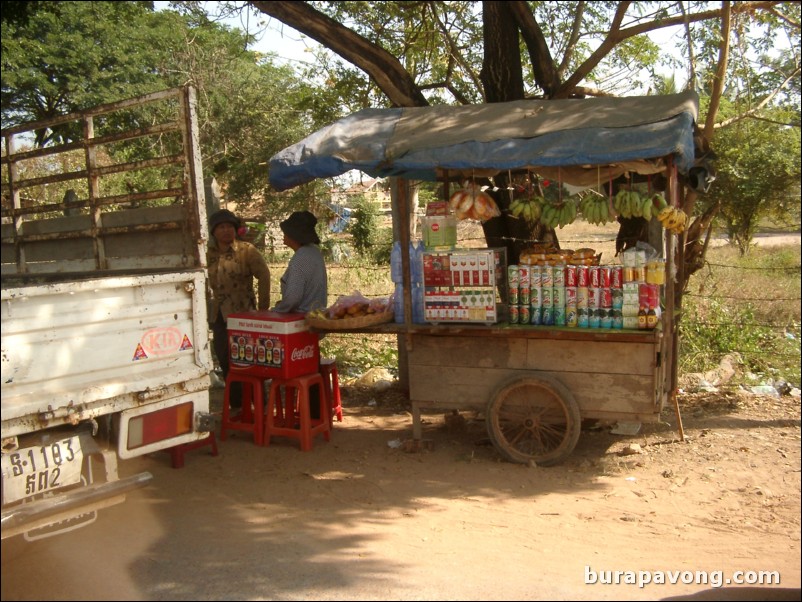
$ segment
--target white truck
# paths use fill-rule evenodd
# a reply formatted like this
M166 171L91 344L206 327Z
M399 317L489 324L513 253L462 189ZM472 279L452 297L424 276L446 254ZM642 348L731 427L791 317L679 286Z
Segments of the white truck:
M171 89L43 121L2 129L2 538L19 535L35 540L94 522L98 509L123 501L127 492L148 483L152 476L146 472L122 478L118 474L118 461L206 438L214 426L209 410L209 391L212 366L206 310L206 209L193 88ZM32 143L57 132L68 132L70 142L47 146Z

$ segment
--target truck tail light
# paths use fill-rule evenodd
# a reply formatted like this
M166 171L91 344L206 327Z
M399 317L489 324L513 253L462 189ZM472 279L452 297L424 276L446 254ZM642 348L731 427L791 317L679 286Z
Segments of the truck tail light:
M193 410L194 404L190 402L180 404L137 416L131 419L128 423L127 449L132 450L192 432L193 428Z

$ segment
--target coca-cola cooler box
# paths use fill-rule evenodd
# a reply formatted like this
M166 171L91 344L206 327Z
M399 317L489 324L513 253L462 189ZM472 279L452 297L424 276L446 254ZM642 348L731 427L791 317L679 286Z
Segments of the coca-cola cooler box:
M229 314L227 322L230 365L232 369L243 370L268 378L288 378L318 372L319 368L319 341L318 334L310 331L305 321L304 313L284 313L269 311L254 311Z

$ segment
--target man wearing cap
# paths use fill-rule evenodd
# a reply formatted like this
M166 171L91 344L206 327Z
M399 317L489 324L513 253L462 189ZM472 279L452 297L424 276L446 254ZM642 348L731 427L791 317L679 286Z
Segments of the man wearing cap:
M309 211L294 212L285 220L279 224L284 235L284 243L292 249L294 253L281 280L281 298L272 310L279 312L299 312L306 313L315 309L325 309L328 305L327 276L325 263L319 247L320 241L315 229L317 218Z
M213 334L214 349L225 379L229 370L228 336L226 319L231 313L270 309L270 271L263 256L253 244L237 239L237 232L241 225L240 220L229 210L223 209L211 214L209 221L211 239L207 253L207 263L212 296L208 317ZM236 407L241 405L241 391L237 388L232 388L231 406ZM254 288L254 277L258 282L258 300Z

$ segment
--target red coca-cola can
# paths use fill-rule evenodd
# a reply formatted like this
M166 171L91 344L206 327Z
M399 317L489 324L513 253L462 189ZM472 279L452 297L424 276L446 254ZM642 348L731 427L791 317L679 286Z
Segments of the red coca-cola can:
M599 268L599 288L611 288L611 271L610 267L604 266Z
M649 307L649 285L645 283L639 283L638 295L639 299L638 300L640 307Z
M618 289L623 288L623 266L613 266L611 269L611 288Z
M577 287L587 288L590 286L589 281L589 266L581 265L577 267Z
M605 309L612 308L612 291L609 287L600 288L601 294L601 307Z
M602 297L601 293L601 289L597 287L592 287L588 289L588 308L592 309L601 308Z
M565 268L565 287L574 287L578 286L577 281L578 274L577 273L577 267L579 266L568 264Z
M599 288L600 284L599 266L589 266L589 288Z

